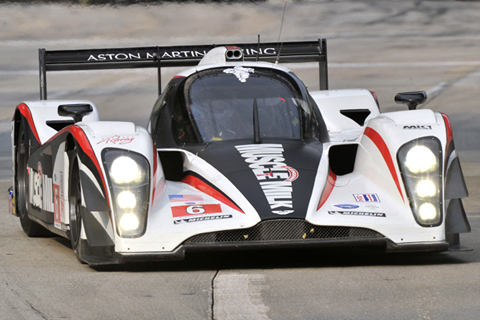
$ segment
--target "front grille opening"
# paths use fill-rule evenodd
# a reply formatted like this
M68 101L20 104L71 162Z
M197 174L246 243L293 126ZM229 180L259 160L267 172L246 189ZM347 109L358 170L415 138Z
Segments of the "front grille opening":
M324 226L315 226L303 220L283 219L278 220L270 220L264 221L251 228L245 229L229 230L202 234L194 236L187 240L184 244L212 244L216 243L268 241L272 241L317 240L321 239L328 240L354 239L371 238L381 238L383 236L377 232L367 229L346 227Z

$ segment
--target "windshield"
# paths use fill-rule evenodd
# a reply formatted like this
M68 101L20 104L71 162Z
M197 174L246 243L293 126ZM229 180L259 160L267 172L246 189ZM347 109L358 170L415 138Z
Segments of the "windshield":
M239 67L208 70L199 72L186 83L187 111L197 137L203 142L207 142L254 138L255 133L262 138L277 138L302 139L302 122L311 116L310 110L293 82L282 74L268 69L259 69Z

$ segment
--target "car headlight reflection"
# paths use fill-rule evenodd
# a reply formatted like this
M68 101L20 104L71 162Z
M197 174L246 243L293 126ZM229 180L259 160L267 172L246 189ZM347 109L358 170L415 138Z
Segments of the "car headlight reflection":
M397 153L397 158L412 211L415 219L418 224L424 227L431 227L440 225L442 221L443 208L442 197L442 174L441 161L442 157L440 141L434 137L424 137L409 142L402 146Z
M117 202L120 208L125 209L131 209L136 207L137 201L135 195L130 191L123 191L118 194L117 198Z
M104 149L102 156L103 156L105 167L109 178L117 232L122 237L138 237L144 234L146 227L149 194L150 188L150 167L146 158L140 154L126 150L118 149Z
M111 166L110 171L110 175L112 179L115 183L121 184L130 183L141 180L142 174L141 170L136 162L131 157L127 156L120 156L114 160Z
M437 192L437 189L434 183L430 180L422 180L418 182L416 186L415 191L418 196L422 198L435 196Z
M438 163L437 158L430 148L422 145L417 145L409 149L405 157L405 165L408 170L413 173L420 173L429 172L434 170L438 167Z
M130 231L138 229L140 222L137 216L133 213L124 213L119 220L119 226L122 230L126 231Z
M438 216L437 209L432 203L425 202L427 203L422 203L418 209L419 215L420 218L424 221L431 221L433 220Z

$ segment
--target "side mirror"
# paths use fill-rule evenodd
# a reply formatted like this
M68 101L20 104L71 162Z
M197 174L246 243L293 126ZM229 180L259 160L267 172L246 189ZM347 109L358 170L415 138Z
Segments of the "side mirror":
M413 92L409 92L399 93L394 97L396 98L394 99L397 104L407 104L409 110L415 110L419 104L423 104L427 99L427 95L426 92L422 91L417 91Z
M83 117L89 114L93 111L93 107L89 104L72 104L68 105L59 105L57 111L59 116L69 116L73 118L75 123L80 122L82 121Z

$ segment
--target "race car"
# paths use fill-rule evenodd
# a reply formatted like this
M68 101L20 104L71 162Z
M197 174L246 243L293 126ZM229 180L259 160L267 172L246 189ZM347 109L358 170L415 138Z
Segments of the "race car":
M40 100L20 103L15 109L12 125L13 167L12 213L18 216L25 234L32 237L53 233L69 239L78 260L91 265L113 264L149 260L178 260L195 250L222 250L314 247L347 245L380 247L388 252L436 252L460 248L459 234L471 231L462 201L468 194L459 159L455 150L451 124L446 114L416 107L427 100L422 91L399 93L394 100L409 106L407 110L382 113L375 94L366 89L328 90L327 48L326 39L294 42L54 51L40 50ZM87 100L47 100L47 71L134 68L158 68L159 97L153 107L147 129L130 122L100 121L96 104ZM320 89L310 92L302 81L282 64L299 62L318 63ZM163 67L186 67L161 90L160 77Z

